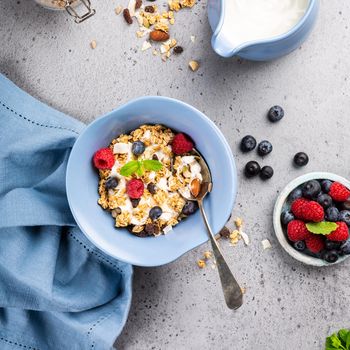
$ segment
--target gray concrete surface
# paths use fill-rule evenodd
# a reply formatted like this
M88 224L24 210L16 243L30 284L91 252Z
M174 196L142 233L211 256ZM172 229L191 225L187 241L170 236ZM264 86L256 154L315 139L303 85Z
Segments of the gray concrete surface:
M141 43L130 28L112 12L117 3L125 4L127 0L93 1L98 15L82 25L76 25L63 13L51 12L38 7L30 0L0 0L0 71L34 96L56 108L85 122L89 122L134 97L151 94L166 95L186 101L207 114L221 129L231 145L239 170L239 192L233 216L242 216L246 222L245 229L253 241L249 247L223 245L223 249L239 280L247 289L244 306L236 313L225 308L216 270L209 267L203 270L197 268L196 261L208 247L203 246L187 254L174 263L158 268L135 268L134 297L128 322L117 343L119 349L221 349L304 350L323 349L326 335L342 327L348 327L350 318L349 263L324 269L306 267L286 255L276 241L272 227L272 207L279 190L290 180L303 173L315 170L328 170L349 178L350 172L350 158L347 151L350 129L349 109L350 105L350 33L349 29L350 3L342 0L322 1L319 21L310 39L297 51L285 58L269 63L255 63L221 59L212 52L209 42L211 33L206 18L206 2L201 0L193 10L180 13L174 31L186 52L164 63L147 52L142 54L138 49ZM267 183L262 183L259 179L248 181L241 175L241 169L254 155L242 155L237 148L238 141L247 133L255 135L259 140L267 138L274 144L274 152L260 163L274 166L276 176ZM270 125L265 118L266 111L272 104L281 104L286 110L286 118L277 125ZM312 158L307 168L296 170L291 165L291 157L299 150L305 150ZM195 73L188 71L187 64L190 59L200 59L201 69ZM266 238L272 242L272 250L262 251L261 240ZM92 51L89 44L95 38L98 47ZM191 44L190 35L196 35L196 42Z

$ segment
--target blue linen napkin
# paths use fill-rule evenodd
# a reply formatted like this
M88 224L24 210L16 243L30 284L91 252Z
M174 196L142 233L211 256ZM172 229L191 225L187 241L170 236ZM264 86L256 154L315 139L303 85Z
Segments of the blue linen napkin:
M84 128L83 124L39 102L18 88L5 77L0 74L0 349L44 350L51 349L63 350L88 349L100 350L111 349L126 320L131 300L132 267L127 264L111 259L91 244L76 225L69 209L65 189L65 173L69 153L78 135Z

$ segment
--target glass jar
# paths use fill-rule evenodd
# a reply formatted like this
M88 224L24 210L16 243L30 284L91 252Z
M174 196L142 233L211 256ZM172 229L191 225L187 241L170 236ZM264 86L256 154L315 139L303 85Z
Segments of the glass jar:
M39 4L46 8L54 10L65 10L74 18L76 23L80 23L87 19L95 14L95 10L92 9L90 0L34 0ZM76 7L80 5L84 5L86 12L81 14L77 12Z

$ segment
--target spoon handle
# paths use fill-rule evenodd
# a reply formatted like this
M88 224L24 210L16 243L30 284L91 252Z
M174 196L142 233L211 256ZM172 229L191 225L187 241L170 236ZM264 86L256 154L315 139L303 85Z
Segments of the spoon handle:
M214 234L211 229L203 206L203 201L199 199L198 203L201 213L207 229L212 246L218 269L223 291L225 299L227 306L231 309L238 309L243 303L243 298L242 291L239 285L233 275L223 256L221 251L215 238Z

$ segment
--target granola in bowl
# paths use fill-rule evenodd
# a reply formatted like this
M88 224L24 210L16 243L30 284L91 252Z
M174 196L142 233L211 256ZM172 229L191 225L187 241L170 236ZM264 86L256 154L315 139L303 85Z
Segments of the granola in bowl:
M193 181L202 182L201 167L192 151L194 147L193 141L186 135L182 133L176 133L172 130L162 125L143 125L127 134L123 134L112 140L108 148L98 150L94 155L93 161L95 166L99 171L99 183L98 187L99 197L98 204L104 209L110 212L115 221L115 226L127 228L133 234L140 237L156 236L167 233L184 218L194 213L198 208L196 202L186 201L180 193L187 194L191 191L191 185Z

